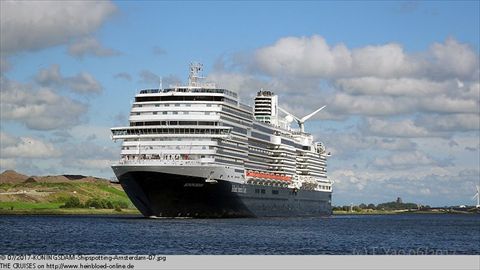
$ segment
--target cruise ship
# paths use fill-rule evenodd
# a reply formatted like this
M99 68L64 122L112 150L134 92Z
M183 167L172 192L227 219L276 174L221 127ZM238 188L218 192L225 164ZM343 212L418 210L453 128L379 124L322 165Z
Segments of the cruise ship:
M112 166L114 173L132 202L145 217L220 218L232 217L301 216L323 216L331 214L332 181L327 177L326 170L328 154L323 143L314 141L313 136L304 130L305 121L322 110L325 106L300 119L279 106L277 95L270 91L259 90L255 98L253 107L241 103L236 92L216 87L214 83L208 83L201 75L202 65L194 62L190 67L188 85L177 85L164 88L140 90L135 96L129 118L129 126L111 128L112 140L122 140L121 159ZM294 121L298 127L292 128Z

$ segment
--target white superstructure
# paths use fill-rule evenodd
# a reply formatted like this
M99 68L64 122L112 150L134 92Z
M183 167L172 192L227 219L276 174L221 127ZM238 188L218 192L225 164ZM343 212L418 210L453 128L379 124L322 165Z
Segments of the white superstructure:
M217 88L214 84L204 83L200 75L201 65L195 63L190 67L189 84L185 86L175 86L165 89L151 89L141 90L135 97L129 119L130 126L111 128L113 140L123 140L120 161L113 166L116 174L121 175L123 170L158 171L171 174L205 178L206 183L221 180L242 184L267 185L331 192L332 185L326 174L327 153L322 143L313 141L313 135L304 132L303 123L322 108L303 118L298 120L300 130L293 130L290 126L293 115L289 114L284 118L280 117L278 102L278 96L269 91L259 91L255 99L255 108L240 103L236 93L225 89Z

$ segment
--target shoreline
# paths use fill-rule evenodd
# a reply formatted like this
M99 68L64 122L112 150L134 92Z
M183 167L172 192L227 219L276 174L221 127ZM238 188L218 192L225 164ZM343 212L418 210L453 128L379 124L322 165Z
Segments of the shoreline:
M54 209L16 209L12 210L8 209L0 209L0 216L3 215L142 215L137 209L122 209L121 211L117 211L114 209L97 209L75 208L58 208Z
M142 216L140 212L136 209L129 208L118 211L114 209L98 209L76 208L49 208L40 209L0 209L0 216L5 215L79 215L137 215ZM344 211L333 211L332 216L361 215L391 215L414 214L476 214L479 212L471 211L460 211L450 210L438 211L440 210L432 211L415 211L405 210L387 211L377 210L375 211L352 212Z
M391 215L414 214L475 214L479 213L478 210L472 209L462 211L446 209L442 209L440 210L384 210L362 211L358 212L352 211L353 212L345 211L333 211L333 215L341 216L344 215Z

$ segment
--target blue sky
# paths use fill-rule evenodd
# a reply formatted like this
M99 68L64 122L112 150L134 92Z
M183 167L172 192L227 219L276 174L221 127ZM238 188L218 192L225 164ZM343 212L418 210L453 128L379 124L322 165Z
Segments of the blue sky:
M298 115L303 115L326 103L328 108L306 125L318 140L324 141L333 154L329 162L329 174L335 182L334 205L391 201L400 195L404 200L433 205L473 204L475 184L479 184L480 126L479 46L480 32L479 1L384 1L317 2L313 1L178 2L158 1L69 2L23 1L19 3L1 1L1 141L0 170L13 169L28 174L38 175L72 173L109 177L113 175L108 165L118 158L120 144L110 142L109 127L126 124L133 94L140 88L157 87L159 75L166 84L185 80L190 61L202 61L209 79L240 93L247 104L261 86L279 93L281 104Z

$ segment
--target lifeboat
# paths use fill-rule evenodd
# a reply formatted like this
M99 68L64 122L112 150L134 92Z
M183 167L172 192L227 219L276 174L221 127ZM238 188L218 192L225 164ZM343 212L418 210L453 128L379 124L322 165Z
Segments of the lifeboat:
M246 174L247 177L256 178L266 180L274 180L286 182L291 182L291 176L263 172L253 171L247 171Z

